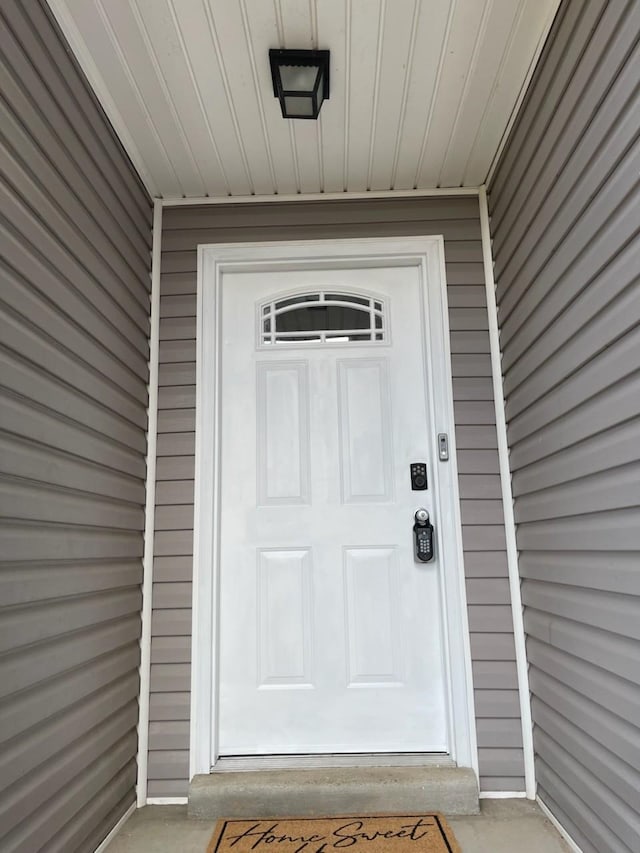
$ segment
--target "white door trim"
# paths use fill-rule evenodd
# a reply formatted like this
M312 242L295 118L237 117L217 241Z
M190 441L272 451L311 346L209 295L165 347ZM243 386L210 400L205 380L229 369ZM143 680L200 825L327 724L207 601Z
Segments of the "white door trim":
M213 739L217 714L218 640L220 444L219 413L221 318L218 308L222 274L225 270L248 271L317 265L326 268L353 265L417 266L421 269L423 282L438 281L438 322L432 324L426 316L425 327L434 336L430 349L443 354L443 381L435 382L429 376L430 429L434 438L441 431L449 434L450 458L441 468L440 518L449 518L449 527L455 532L454 543L443 538L443 605L445 661L449 677L447 696L450 710L451 756L459 766L472 767L478 775L478 766L469 633L465 586L455 438L443 237L439 236L200 245L198 249L196 356L196 402L194 552L191 690L190 779L197 773L209 773L216 745ZM429 360L429 372L435 368Z

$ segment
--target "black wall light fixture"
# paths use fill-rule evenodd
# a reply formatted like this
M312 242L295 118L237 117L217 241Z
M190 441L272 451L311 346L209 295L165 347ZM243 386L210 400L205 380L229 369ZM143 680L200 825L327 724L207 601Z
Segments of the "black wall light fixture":
M275 97L279 98L283 117L291 119L317 119L323 101L329 98L329 50L296 50L270 49L269 56Z

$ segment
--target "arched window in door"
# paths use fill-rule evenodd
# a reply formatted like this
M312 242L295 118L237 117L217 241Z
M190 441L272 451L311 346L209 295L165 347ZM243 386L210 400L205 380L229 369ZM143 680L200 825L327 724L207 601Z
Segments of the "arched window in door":
M291 343L340 344L355 342L379 343L386 341L388 333L384 302L376 298L358 294L316 291L287 297L261 305L260 319L260 342L262 346Z

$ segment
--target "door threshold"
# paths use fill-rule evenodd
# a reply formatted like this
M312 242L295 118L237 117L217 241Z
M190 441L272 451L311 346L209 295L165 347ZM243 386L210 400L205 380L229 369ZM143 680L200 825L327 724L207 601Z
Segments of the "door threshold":
M434 767L453 768L457 766L448 753L336 753L332 754L324 754L225 756L219 758L211 769L211 773L288 769L356 767Z

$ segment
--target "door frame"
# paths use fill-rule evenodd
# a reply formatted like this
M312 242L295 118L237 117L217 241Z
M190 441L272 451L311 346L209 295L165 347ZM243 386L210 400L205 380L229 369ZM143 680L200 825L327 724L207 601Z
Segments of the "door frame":
M415 237L209 244L198 245L196 348L196 404L192 640L189 777L211 771L211 756L217 753L218 684L220 545L220 410L221 324L220 299L222 275L225 271L257 272L261 270L390 266L417 267L420 273L424 308L425 347L429 353L442 352L441 360L426 359L430 424L424 427L432 432L432 447L439 432L449 434L449 460L439 464L438 477L434 477L434 505L438 507L438 523L449 532L440 538L443 623L443 648L447 678L445 693L448 707L450 756L460 766L473 768L479 778L467 603L466 596L454 421L449 324L443 235Z

